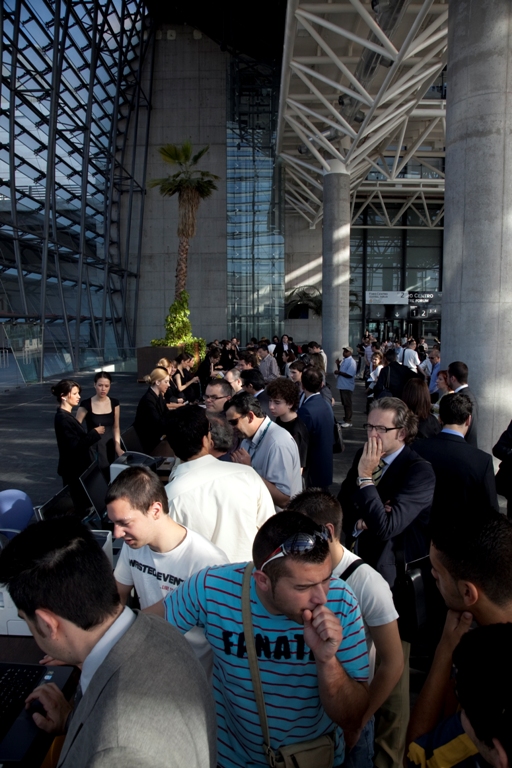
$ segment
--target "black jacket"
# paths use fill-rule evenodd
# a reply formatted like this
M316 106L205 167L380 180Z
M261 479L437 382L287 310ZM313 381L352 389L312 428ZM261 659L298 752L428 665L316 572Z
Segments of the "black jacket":
M473 406L473 410L471 424L465 438L468 443L478 449L477 434L478 410L478 406L476 398L474 394L469 387L465 387L457 393L467 395Z
M392 587L394 583L396 575L395 550L399 547L404 550L405 561L409 562L427 555L429 551L428 525L435 484L435 477L432 466L406 445L384 473L378 485L358 488L356 482L358 465L363 449L359 450L338 495L343 511L343 527L347 537L347 547L351 544L354 526L358 519L363 519L368 528L357 537L357 554L380 573ZM385 503L393 508L389 514L385 509Z
M55 431L59 453L59 462L57 471L66 484L74 483L94 460L94 454L91 447L102 438L95 428L86 433L84 426L70 413L62 408L58 408L54 422Z
M441 433L427 440L421 440L414 443L414 449L418 454L431 463L436 477L436 483L432 511L432 516L440 514L445 516L458 509L464 510L472 507L484 509L491 506L498 510L498 504L492 457L488 454L468 444L463 438L445 432Z
M163 396L156 395L150 386L142 397L138 404L135 418L133 425L145 452L150 454L160 442L161 437L167 433L168 425L168 413Z
M416 374L410 369L395 361L383 367L379 374L374 390L375 400L379 397L384 390L389 390L394 397L401 398L405 384L412 378L418 378L418 374Z

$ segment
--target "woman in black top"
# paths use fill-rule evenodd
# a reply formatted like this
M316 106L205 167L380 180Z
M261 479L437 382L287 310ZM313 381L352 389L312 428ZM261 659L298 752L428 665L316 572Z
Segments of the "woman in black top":
M278 378L268 384L266 389L269 399L269 410L275 418L275 423L289 432L297 444L299 451L301 469L306 468L309 440L309 432L305 424L297 415L300 394L298 387L288 378Z
M96 394L92 397L82 401L77 413L77 420L81 423L85 422L88 431L102 425L106 429L100 440L96 445L98 465L109 482L110 478L109 467L117 457L124 453L120 442L120 405L118 400L110 397L111 377L110 373L102 371L95 374L94 383Z
M423 379L413 378L408 381L404 387L401 399L408 406L411 411L417 415L419 420L418 429L416 440L421 439L425 439L437 435L441 430L441 425L431 411L432 406L429 393L428 386Z
M81 388L79 384L72 380L61 380L58 384L52 387L51 392L56 398L60 405L55 416L54 425L59 453L58 473L62 478L64 486L68 485L75 505L79 511L82 506L83 496L79 479L81 474L92 464L95 458L91 447L99 442L105 431L105 426L97 426L86 432L84 428L72 414L72 409L79 405Z
M298 353L298 349L296 345L292 342L290 342L289 338L285 333L281 338L281 340L276 346L273 353L276 360L278 364L280 369L281 375L284 375L285 367L285 362L283 358L283 353L285 352L292 351L297 357Z
M176 358L177 370L173 377L174 382L182 397L189 402L194 402L199 399L199 380L198 376L193 376L190 370L194 363L194 357L185 351Z
M155 367L160 367L166 370L169 375L169 387L164 395L165 402L168 410L173 410L185 404L184 398L181 395L173 379L173 377L177 370L176 361L165 358L161 358L157 363ZM145 379L149 385L150 383L150 378L148 375Z
M139 402L133 426L141 443L145 453L150 454L167 434L168 426L168 412L165 401L164 396L169 386L169 375L164 368L154 368L149 377L150 386Z

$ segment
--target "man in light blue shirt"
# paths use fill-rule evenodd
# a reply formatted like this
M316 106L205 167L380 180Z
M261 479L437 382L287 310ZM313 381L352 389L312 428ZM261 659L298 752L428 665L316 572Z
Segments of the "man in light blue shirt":
M337 377L336 385L340 393L341 402L344 408L345 419L341 426L347 428L352 426L352 396L355 386L355 378L357 370L357 366L356 362L353 358L353 349L349 346L343 347L343 358L341 361L337 360L338 370L334 372Z

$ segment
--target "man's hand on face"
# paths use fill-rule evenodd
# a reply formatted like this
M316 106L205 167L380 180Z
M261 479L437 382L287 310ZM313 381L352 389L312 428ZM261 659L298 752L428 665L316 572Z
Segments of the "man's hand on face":
M471 627L473 616L470 612L459 612L449 609L447 615L440 644L445 650L452 654L455 649L458 645L462 637Z
M248 452L244 448L240 448L232 452L232 461L236 463L245 464L243 465L251 466L251 458Z
M382 441L379 435L370 437L364 447L358 466L358 477L371 477L373 472L377 467L384 453L382 445Z
M35 723L39 728L50 734L57 735L61 735L65 733L66 722L73 707L68 703L63 694L55 683L49 683L38 687L28 696L25 702L26 709L30 709L30 703L35 700L38 700L46 712L46 716L38 712L34 712L32 716Z
M304 631L304 641L313 652L317 661L322 662L326 662L334 657L342 641L342 629L339 619L324 605L319 605L312 611L307 609L303 611Z

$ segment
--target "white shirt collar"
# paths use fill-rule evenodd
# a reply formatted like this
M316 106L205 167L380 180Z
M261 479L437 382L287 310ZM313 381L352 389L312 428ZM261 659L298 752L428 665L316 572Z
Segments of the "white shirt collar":
M316 392L318 393L313 393L311 394L303 400L302 405L303 405L310 399L315 396L320 395L320 392Z
M119 616L95 645L84 661L80 681L80 686L84 695L92 678L109 653L115 645L135 621L136 617L135 613L126 606Z
M464 385L460 385L456 390L455 388L454 393L458 393L459 392L463 389L468 387L470 385L466 384L462 384Z

